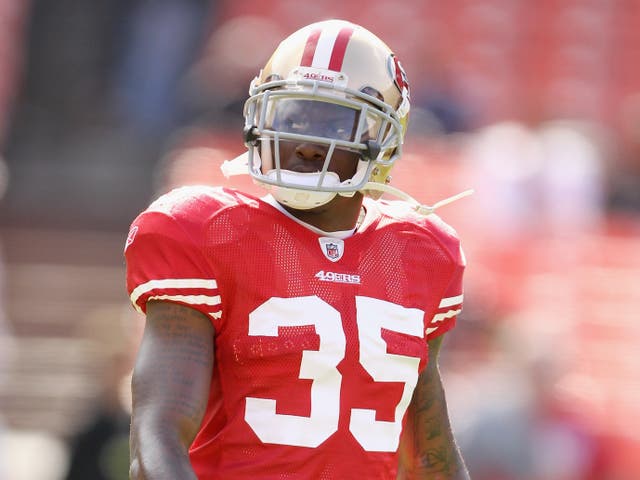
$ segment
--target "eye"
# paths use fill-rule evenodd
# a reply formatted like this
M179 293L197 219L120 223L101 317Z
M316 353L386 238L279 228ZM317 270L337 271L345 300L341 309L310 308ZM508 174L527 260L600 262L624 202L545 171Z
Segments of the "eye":
M350 138L350 134L351 132L346 130L345 128L335 128L334 135L335 138L342 140L349 140Z

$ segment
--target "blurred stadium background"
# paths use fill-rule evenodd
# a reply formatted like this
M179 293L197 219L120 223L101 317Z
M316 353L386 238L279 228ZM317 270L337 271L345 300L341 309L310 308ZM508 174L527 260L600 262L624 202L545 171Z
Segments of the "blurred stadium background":
M311 21L337 16L359 22L384 38L402 59L412 86L412 120L404 157L395 169L394 182L428 204L472 186L477 194L440 211L463 237L469 264L466 285L466 306L456 330L448 336L443 368L453 424L475 480L631 480L640 478L640 89L640 0L373 0L368 3L341 0L249 2L202 0L0 0L0 241L2 245L0 319L0 480L126 479L127 377L143 323L127 304L122 250L130 220L154 197L179 183L214 183L239 186L260 193L246 181L227 182L218 172L220 162L241 152L241 110L248 83L282 36ZM68 473L74 457L97 465L102 474Z

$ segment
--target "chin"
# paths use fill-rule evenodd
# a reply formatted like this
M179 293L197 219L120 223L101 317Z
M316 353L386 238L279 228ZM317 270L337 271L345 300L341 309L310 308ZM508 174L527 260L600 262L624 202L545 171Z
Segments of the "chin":
M302 214L308 213L313 214L317 214L322 213L326 211L331 208L332 204L337 200L335 198L325 204L310 208L306 209L298 208L288 205L282 204L285 209L293 213Z

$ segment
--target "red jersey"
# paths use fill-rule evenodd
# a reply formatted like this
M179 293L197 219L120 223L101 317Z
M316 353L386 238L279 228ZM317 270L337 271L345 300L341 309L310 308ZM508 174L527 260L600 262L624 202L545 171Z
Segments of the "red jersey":
M228 189L208 187L182 187L158 199L133 222L126 248L128 290L135 307L144 313L147 300L161 299L187 305L207 314L215 329L215 358L208 408L190 452L193 467L200 480L227 479L396 479L397 451L405 414L418 378L428 359L427 341L451 329L461 308L464 260L456 233L435 215L419 216L404 203L365 200L366 215L355 233L345 240L320 236L262 200Z

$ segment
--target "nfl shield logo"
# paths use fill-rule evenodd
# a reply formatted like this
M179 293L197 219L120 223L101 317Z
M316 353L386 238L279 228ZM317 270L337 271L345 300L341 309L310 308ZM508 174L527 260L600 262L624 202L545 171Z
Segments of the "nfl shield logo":
M319 242L323 253L327 259L333 262L337 262L343 256L344 250L344 241L338 238L324 237L320 237Z
M339 252L338 245L334 243L327 243L325 246L326 250L326 254L329 259L337 259L339 256Z

